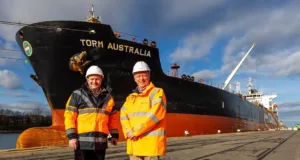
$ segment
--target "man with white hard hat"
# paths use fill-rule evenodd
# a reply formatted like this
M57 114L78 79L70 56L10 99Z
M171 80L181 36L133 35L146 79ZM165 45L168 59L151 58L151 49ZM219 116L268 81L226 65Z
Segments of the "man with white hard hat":
M124 136L127 140L127 154L129 154L130 160L154 160L166 154L166 113L167 109L166 107L167 103L166 101L166 97L162 88L155 87L153 83L150 80L150 69L146 62L138 61L134 66L132 71L134 79L137 85L136 89L127 97L125 102L120 111L120 119Z
M107 147L108 147L108 142L107 138L110 134L112 138L111 143L115 146L119 137L118 130L117 121L119 120L116 115L115 103L110 93L105 88L101 87L102 82L104 75L100 67L94 65L89 68L86 73L86 82L78 89L74 91L69 98L66 105L65 114L64 112L65 122L64 120L65 126L66 134L69 140L69 146L75 149L75 153L80 152L82 159L95 159L104 160Z

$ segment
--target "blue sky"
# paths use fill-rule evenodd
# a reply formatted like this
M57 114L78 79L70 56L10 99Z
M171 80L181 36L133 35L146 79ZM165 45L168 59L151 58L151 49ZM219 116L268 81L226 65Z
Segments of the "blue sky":
M196 79L201 78L210 83L221 85L251 46L253 42L257 43L237 73L232 79L232 83L239 81L244 94L247 90L248 77L253 78L253 83L265 93L277 93L278 97L274 100L279 106L279 116L285 125L294 125L300 122L300 87L299 83L300 77L300 45L300 14L299 10L300 2L296 0L289 1L275 0L264 1L256 0L249 1L243 0L238 1L228 0L183 0L163 1L111 0L107 1L95 0L69 0L58 2L42 0L37 1L31 0L24 1L8 0L0 0L0 21L7 21L29 23L50 20L85 20L91 5L95 5L95 14L102 17L103 23L109 24L117 31L136 35L139 41L145 38L156 41L160 52L161 63L166 74L170 71L170 66L174 61L180 64L179 74L195 75ZM0 57L9 57L18 58L23 60L0 59L0 107L28 111L37 106L42 107L45 113L49 113L49 108L42 90L31 79L29 75L34 73L30 65L24 62L25 57L19 52L0 50ZM16 46L14 35L20 27L0 24L0 48L20 49Z

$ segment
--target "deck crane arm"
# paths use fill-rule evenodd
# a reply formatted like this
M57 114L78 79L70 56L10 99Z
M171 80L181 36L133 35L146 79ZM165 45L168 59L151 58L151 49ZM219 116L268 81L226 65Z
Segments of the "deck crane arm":
M222 86L223 91L227 86L231 80L232 78L238 70L243 62L246 58L252 49L256 44L255 42L254 42L250 49L248 51L239 63L231 73L226 80L223 87Z

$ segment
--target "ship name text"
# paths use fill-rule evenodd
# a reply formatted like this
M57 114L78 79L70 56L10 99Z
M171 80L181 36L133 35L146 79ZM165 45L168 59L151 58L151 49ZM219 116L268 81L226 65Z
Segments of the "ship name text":
M117 51L121 51L122 52L124 51L128 53L135 54L142 56L151 57L151 52L148 50L146 50L139 48L127 45L114 43L109 42L106 46L107 47L103 47L105 46L103 41L94 40L86 39L80 39L82 46L94 47L99 48L105 48Z

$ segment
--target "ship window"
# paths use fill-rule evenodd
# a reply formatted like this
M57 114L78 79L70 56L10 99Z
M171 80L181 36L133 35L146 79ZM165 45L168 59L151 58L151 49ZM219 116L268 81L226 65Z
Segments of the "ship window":
M222 102L222 108L224 108L224 102Z

